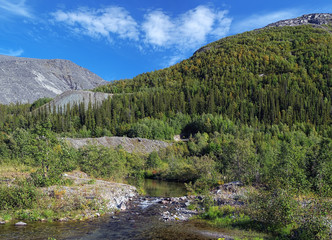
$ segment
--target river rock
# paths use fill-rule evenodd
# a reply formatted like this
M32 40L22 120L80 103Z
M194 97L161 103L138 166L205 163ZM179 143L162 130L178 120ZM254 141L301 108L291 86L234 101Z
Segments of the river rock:
M170 202L166 200L161 200L160 203L164 205L168 204Z
M0 225L2 225L6 223L5 221L0 221Z
M25 226L28 224L24 222L18 222L14 224L16 225L14 226Z
M121 202L117 207L118 209L122 211L127 209L127 208L124 202Z

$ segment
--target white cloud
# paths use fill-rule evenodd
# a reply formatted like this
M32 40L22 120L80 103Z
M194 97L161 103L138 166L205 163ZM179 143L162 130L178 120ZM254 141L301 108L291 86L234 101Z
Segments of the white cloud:
M232 19L227 17L228 11L223 11L209 6L201 5L178 16L172 16L161 10L156 10L148 12L141 23L136 22L127 10L120 7L109 7L105 9L96 9L82 8L72 11L66 11L62 10L52 13L54 23L62 23L71 30L74 34L83 34L95 38L107 38L110 42L117 37L123 39L132 40L139 50L143 52L149 51L149 49L158 50L169 50L173 51L170 57L164 59L164 63L169 66L188 56L194 50L212 40L216 40L227 35L229 31Z
M210 8L206 6L199 6L173 19L162 11L158 10L150 12L145 16L145 20L142 25L142 29L145 43L157 47L169 48L174 47L185 50L197 48L206 42L209 36L221 38L225 36L228 32L232 19L226 17L228 11L221 11Z
M285 11L280 11L264 14L259 15L257 14L251 16L239 22L234 25L233 29L235 33L239 33L245 31L247 31L259 28L264 27L269 24L272 23L276 22L280 20L283 20L292 18L297 17L300 15L299 11L295 10L283 10Z
M29 8L25 3L27 1L23 0L0 0L0 10L4 11L7 13L20 16L31 18L33 16L30 9Z
M171 21L169 16L165 15L162 11L154 11L154 12L147 15L146 16L146 21L143 23L142 28L146 35L145 38L146 43L149 43L154 45L161 46L168 44L168 43L171 39L171 34L174 30L175 26Z
M24 50L22 49L15 50L9 49L1 49L0 47L0 54L2 55L15 56L19 56L23 54Z
M111 41L113 36L114 35L124 39L126 38L134 40L138 40L139 32L137 28L137 24L133 18L129 14L126 10L120 7L110 7L103 9L79 9L79 10L70 12L58 11L52 14L54 17L55 21L64 23L75 32L84 34L91 37L96 38L104 37Z

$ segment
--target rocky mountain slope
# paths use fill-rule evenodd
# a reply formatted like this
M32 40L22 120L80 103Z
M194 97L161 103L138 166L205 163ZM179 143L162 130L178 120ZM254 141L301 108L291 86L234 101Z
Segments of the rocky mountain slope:
M69 90L74 90L91 89L107 82L90 71L84 68L79 66L72 62L67 60L54 59L50 60L15 57L10 56L0 55L0 103L5 104L19 102L23 103L32 102L40 98L47 97L54 97L57 95Z
M63 109L68 106L69 103L70 107L71 107L75 104L79 105L84 103L85 108L87 111L90 101L92 105L92 106L101 104L104 100L108 99L108 97L112 97L113 94L109 94L105 93L95 92L80 90L69 90L57 96L51 101L43 106L48 110L49 106L52 111L55 108L57 111L60 107Z

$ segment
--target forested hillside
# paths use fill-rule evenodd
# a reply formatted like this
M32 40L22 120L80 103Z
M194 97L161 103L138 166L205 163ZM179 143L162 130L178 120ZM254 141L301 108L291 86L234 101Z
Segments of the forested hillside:
M97 88L96 91L103 91L113 93L135 93L126 96L123 105L131 109L129 116L139 118L144 115L157 117L161 113L168 115L178 112L191 114L214 113L222 114L233 120L237 119L243 123L252 123L256 119L261 122L271 124L282 122L290 125L296 122L310 122L316 125L329 125L331 121L332 52L332 36L329 31L308 26L272 28L258 30L222 39L207 46L196 52L193 57L169 68L162 70L140 75L133 79L120 81Z

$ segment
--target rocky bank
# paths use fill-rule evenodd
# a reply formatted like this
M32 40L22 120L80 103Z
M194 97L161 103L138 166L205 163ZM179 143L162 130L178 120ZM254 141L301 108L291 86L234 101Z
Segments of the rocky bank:
M94 201L98 204L106 206L105 212L120 210L125 210L127 207L127 203L134 197L139 196L135 187L130 185L119 183L110 182L101 180L90 179L86 173L75 171L71 173L64 174L64 178L72 180L74 182L69 186L51 186L42 190L49 196L67 200L69 201L74 198L79 198Z

